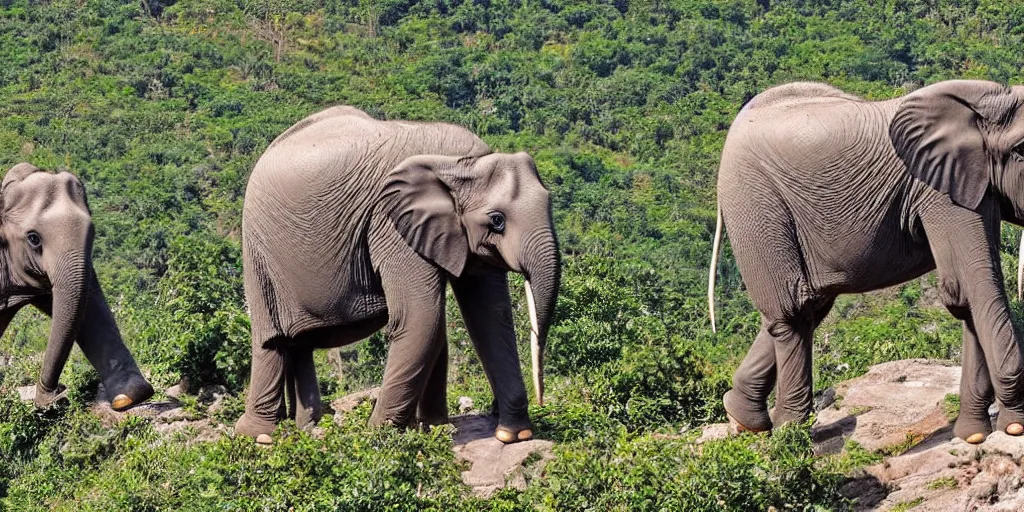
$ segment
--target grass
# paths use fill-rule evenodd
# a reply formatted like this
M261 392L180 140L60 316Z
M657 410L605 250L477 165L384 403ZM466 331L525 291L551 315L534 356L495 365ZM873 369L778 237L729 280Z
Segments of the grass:
M960 405L960 399L959 395L950 393L945 395L942 405L945 416L950 421L955 421L959 415Z
M926 485L926 489L933 490L954 489L958 487L956 479L950 476L945 477L941 477L930 482Z
M893 512L905 512L912 509L916 507L924 502L924 497L919 497L912 500L905 502L901 502L895 505L891 510Z

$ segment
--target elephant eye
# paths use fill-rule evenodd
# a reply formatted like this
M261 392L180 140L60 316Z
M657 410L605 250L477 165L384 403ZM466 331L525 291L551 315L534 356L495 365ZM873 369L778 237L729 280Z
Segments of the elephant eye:
M490 225L489 226L490 231L499 234L503 233L505 229L505 216L500 212L493 212L489 214Z
M38 233L34 231L27 232L26 238L31 248L38 250L41 246L41 239Z
M1024 162L1024 141L1023 141L1017 145L1011 150L1011 154L1015 160L1020 162Z

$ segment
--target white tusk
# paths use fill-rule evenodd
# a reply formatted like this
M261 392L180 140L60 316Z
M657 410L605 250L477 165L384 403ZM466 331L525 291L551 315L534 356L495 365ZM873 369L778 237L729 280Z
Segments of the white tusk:
M532 370L533 381L537 397L538 405L543 405L543 395L544 391L543 382L542 356L538 332L539 330L535 302L530 282L527 280L525 283L525 289L531 325L531 348Z
M1024 285L1022 285L1022 280L1024 280L1024 234L1023 232L1019 248L1018 262L1017 277L1018 281L1017 290L1017 295L1018 301L1024 299Z

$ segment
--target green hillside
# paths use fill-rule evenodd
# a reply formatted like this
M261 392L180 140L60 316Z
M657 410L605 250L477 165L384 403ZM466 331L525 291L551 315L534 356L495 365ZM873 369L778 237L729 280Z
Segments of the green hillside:
M247 174L270 140L301 117L331 105L350 103L379 118L448 121L467 126L500 151L530 151L552 194L564 265L562 292L548 350L548 405L530 408L541 438L556 441L555 457L524 491L505 490L487 501L467 495L446 428L425 433L366 428L369 407L360 406L340 428L325 417L323 440L298 432L267 451L242 438L193 443L185 436L165 438L148 421L132 419L107 427L86 410L99 379L77 351L62 380L71 387L71 404L45 413L19 402L13 388L34 382L49 327L43 315L25 309L0 339L0 510L530 510L684 510L845 509L838 492L845 472L871 458L855 447L839 457L813 458L806 429L786 428L769 437L746 436L692 447L693 427L724 420L721 398L759 323L726 244L718 282L719 334L711 334L706 305L707 268L715 219L714 188L718 156L731 120L745 101L769 86L795 80L821 80L870 98L892 98L920 85L951 78L980 78L1024 84L1024 3L992 0L668 0L589 2L570 0L141 0L0 0L0 167L23 161L76 173L86 183L97 232L94 254L98 274L128 344L159 390L185 379L195 388L223 385L233 394L213 419L231 425L241 412L250 341L241 284L240 219ZM960 326L930 299L928 277L903 287L865 297L843 297L815 341L815 389L858 375L877 362L912 357L953 358L959 355ZM344 350L340 367L317 353L325 399L379 384L387 345L380 334ZM490 404L490 390L453 305L448 315L452 358L449 395L453 415L460 395ZM1015 287L1017 228L1003 227L1003 263L1008 287ZM513 291L520 337L529 323L518 277Z

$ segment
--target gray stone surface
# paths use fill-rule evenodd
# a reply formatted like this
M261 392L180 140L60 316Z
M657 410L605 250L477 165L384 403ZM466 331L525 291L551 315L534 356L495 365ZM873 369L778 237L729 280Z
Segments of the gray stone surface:
M869 450L887 454L882 463L865 468L860 476L851 479L842 489L844 495L855 500L856 510L969 511L1024 511L1024 437L1012 437L1000 432L993 433L981 445L971 445L952 437L951 422L943 406L947 394L957 394L961 368L940 362L923 360L906 360L875 365L866 375L836 385L834 398L817 413L817 420L812 429L815 453L831 454L840 452L848 440L856 441ZM728 424L722 423L703 427L698 443L727 436Z

